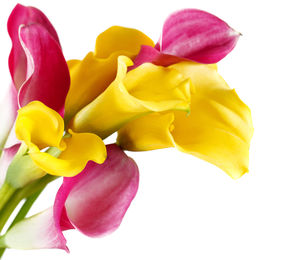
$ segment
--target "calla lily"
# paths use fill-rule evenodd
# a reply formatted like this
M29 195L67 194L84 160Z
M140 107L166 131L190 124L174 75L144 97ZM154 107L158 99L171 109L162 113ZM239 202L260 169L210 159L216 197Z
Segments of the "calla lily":
M248 171L249 147L253 131L250 110L239 98L234 90L229 88L227 84L217 72L215 65L205 65L192 62L181 62L168 67L177 70L185 76L191 79L194 87L191 99L191 112L188 116L180 111L150 114L135 120L125 125L118 133L118 143L122 148L135 151L156 149L170 147L175 147L181 151L191 154L214 164L223 170L234 179L241 177L244 173Z
M185 9L173 13L164 23L161 36L159 41L154 48L148 46L142 47L140 52L135 61L135 67L147 62L151 62L154 64L166 66L185 60L190 60L201 63L209 64L218 62L226 56L235 46L241 34L233 29L226 23L217 17L204 11L195 9Z
M76 133L69 129L70 136L63 138L64 132L64 122L58 113L38 101L34 101L18 110L18 116L16 122L16 134L17 138L25 143L28 151L24 155L28 153L35 164L46 173L61 176L74 176L83 170L89 160L102 164L106 157L106 151L104 143L97 135L90 133ZM9 168L7 175L9 175L11 170L15 180L18 171L15 167L22 167L22 163L19 163L19 159L18 155L16 158L17 164L13 161ZM50 147L54 147L58 149L59 153L59 157L57 158L49 153L43 152L41 150Z
M96 42L95 51L88 53L82 61L78 60L67 61L70 69L71 81L70 89L67 96L66 102L65 121L67 122L79 111L100 95L112 82L115 78L118 66L118 57L123 54L133 60L139 52L142 45L154 46L153 41L140 31L118 26L113 26L98 36Z
M5 236L0 239L8 247L19 249L58 248L68 251L62 231L76 228L87 236L96 237L104 235L113 231L119 226L127 210L137 191L139 178L138 169L134 161L130 158L116 145L107 145L107 151L108 155L106 161L101 165L91 162L89 162L83 172L76 176L71 178L65 178L56 196L54 206L43 212L33 216L18 223L9 230Z
M18 4L13 10L8 20L7 28L12 41L12 49L9 58L9 66L12 77L13 83L18 90L23 84L26 79L27 75L27 58L24 47L22 45L22 41L19 34L20 27L29 25L34 24L38 24L42 25L44 29L48 32L53 39L59 46L59 40L56 32L54 28L48 19L41 11L34 7L26 7L22 5Z
M3 146L16 116L16 112L18 108L24 106L34 100L39 100L62 115L63 115L65 99L69 88L70 80L68 68L61 49L57 35L53 27L45 15L40 11L33 7L26 7L18 4L14 9L11 14L8 21L8 31L12 41L12 49L9 58L9 64L12 80L11 88L9 91L9 98L5 99L3 106L8 107L10 115L7 116L6 129L2 133L1 142Z
M73 130L79 132L92 132L103 138L105 138L119 129L128 122L136 118L152 112L159 112L173 110L178 110L189 111L190 103L190 80L185 77L175 69L169 68L159 67L149 63L141 66L127 73L127 67L133 64L129 58L121 55L118 59L118 71L115 80L93 101L76 114L69 126Z

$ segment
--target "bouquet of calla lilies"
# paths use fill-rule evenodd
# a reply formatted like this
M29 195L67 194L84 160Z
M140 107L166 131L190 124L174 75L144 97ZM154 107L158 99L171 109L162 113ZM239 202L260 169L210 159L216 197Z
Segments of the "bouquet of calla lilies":
M248 171L249 147L253 131L250 109L240 100L234 89L230 88L218 73L216 63L222 59L235 47L240 34L214 15L195 9L185 9L174 13L164 22L159 40L156 44L139 30L116 26L109 28L97 37L94 52L90 52L81 60L65 60L57 33L48 18L38 9L18 4L13 10L8 20L8 32L12 42L9 64L11 84L0 110L2 127L0 135L1 154L0 179L0 256L6 248L25 249L59 248L69 251L63 232L70 229L76 229L90 237L102 236L115 230L120 224L138 189L139 173L137 165L124 151L146 151L171 147L205 160L219 167L235 180ZM63 176L63 180L52 206L35 215L27 217L27 213L47 184ZM104 139L117 132L116 144L105 144ZM13 221L6 223L21 201L23 203ZM2 230L7 223L7 230Z

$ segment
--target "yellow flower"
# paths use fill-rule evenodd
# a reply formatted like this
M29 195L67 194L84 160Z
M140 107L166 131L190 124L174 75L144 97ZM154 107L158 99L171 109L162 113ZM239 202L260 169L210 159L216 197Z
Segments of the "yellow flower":
M18 116L16 120L16 135L18 139L23 141L28 146L28 153L36 165L47 173L54 175L71 177L81 172L84 168L87 162L91 160L97 163L103 163L106 157L106 149L104 143L97 135L90 133L76 133L69 129L69 134L63 139L64 131L64 124L63 120L58 113L38 101L34 101L18 110ZM61 152L58 158L48 153L41 151L42 150L49 147L57 147Z
M153 113L137 119L125 125L118 133L118 143L122 148L135 151L159 149L169 147L175 147L183 152L191 154L214 164L223 170L234 179L238 178L248 171L249 150L250 140L253 133L253 129L250 110L239 98L234 90L230 89L222 77L218 74L214 65L205 65L192 62L182 62L168 67L171 69L175 69L181 73L186 77L190 78L193 84L191 104L191 110L189 115L180 111L159 113Z
M123 27L113 26L99 35L96 41L95 52L89 52L82 61L78 60L74 60L68 61L71 79L70 89L67 96L65 106L65 121L68 122L78 111L91 102L107 88L115 78L118 66L117 65L117 60L120 55L124 55L134 60L140 49L141 45L145 45L154 46L153 41L140 31Z
M125 124L137 118L153 112L159 112L173 110L178 110L189 111L190 105L190 80L183 76L178 70L171 68L166 68L146 63L127 73L127 66L132 65L132 61L127 57L121 55L118 59L118 71L115 80L107 87L105 91L101 94L93 101L76 114L69 126L73 130L79 132L91 132L96 134L102 138L105 138L119 129Z

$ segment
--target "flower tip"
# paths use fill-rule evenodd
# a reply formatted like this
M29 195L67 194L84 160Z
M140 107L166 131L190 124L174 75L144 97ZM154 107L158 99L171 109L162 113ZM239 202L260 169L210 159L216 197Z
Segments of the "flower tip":
M65 244L64 247L60 248L63 249L66 253L70 254L70 250L69 249Z
M248 167L245 167L245 168L238 172L234 172L236 173L232 172L228 173L228 174L233 180L237 180L239 179L244 175L248 173L249 173L249 171Z
M122 55L118 57L118 62L123 64L127 66L128 67L133 65L133 62L129 57Z
M230 28L230 36L238 38L241 36L242 36L244 35L240 32L232 28Z

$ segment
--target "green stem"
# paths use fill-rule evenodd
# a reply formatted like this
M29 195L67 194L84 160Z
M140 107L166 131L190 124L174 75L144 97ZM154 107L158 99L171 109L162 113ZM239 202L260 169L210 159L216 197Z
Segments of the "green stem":
M0 212L4 206L11 197L16 190L16 189L12 187L12 186L7 183L4 183L1 188L0 191L0 199L1 197L0 204Z
M9 227L8 230L11 228L18 222L25 218L28 212L32 206L43 190L44 189L39 190L39 191L27 198L25 202L15 218ZM3 255L6 249L4 245L4 242L1 243L1 240L3 240L3 237L0 237L0 260Z
M7 221L14 210L20 202L22 199L19 192L16 192L14 196L10 199L3 209L0 214L0 232L1 232Z
M0 260L3 255L6 249L7 248L0 248ZM0 244L1 246L1 241Z
M47 175L42 178L36 181L35 181L21 189L16 190L14 194L7 202L0 213L0 234L10 216L20 202L25 198L27 198L26 202L23 205L12 223L9 228L10 228L15 224L24 218L37 198L47 185L58 178L58 176ZM0 260L6 249L3 244L1 249L1 244L5 243L1 240L4 238L0 236Z
M42 193L43 189L41 189L32 195L28 197L15 218L9 227L8 230L18 222L25 218L30 209L34 203L41 193Z
M47 185L49 183L53 181L58 178L57 176L47 175L42 178L38 180L33 182L21 189L18 189L11 198L6 204L0 214L0 232L1 232L3 228L9 217L20 202L22 199L27 198L39 191L44 189Z
M0 236L0 247L1 249L5 248L5 244L3 236ZM0 253L0 258L1 260L1 256L2 256Z

